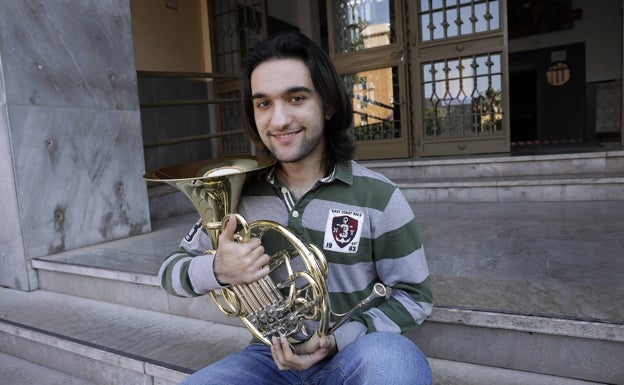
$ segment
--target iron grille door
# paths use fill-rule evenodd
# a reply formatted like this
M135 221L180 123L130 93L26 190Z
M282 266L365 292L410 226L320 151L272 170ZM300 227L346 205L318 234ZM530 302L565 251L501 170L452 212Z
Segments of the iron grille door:
M413 115L417 153L422 156L509 152L509 131L508 72L506 34L506 0L419 0L409 3L413 9L409 9L410 21L412 77Z
M213 57L215 70L220 73L231 74L238 74L241 68L242 62L248 52L267 36L266 19L266 2L262 0L221 0L210 2L212 6L212 31L214 51ZM240 102L221 103L217 107L218 133L242 131L241 110ZM253 151L250 143L243 133L224 136L219 140L218 154L231 155L247 154ZM215 93L219 99L228 100L240 99L241 95L240 90L239 80L235 77L230 79L220 79L215 81Z
M410 156L409 115L409 105L403 102L407 97L407 75L405 61L403 12L404 2L396 0L333 0L328 2L327 10L329 30L329 44L330 54L338 70L342 75L348 92L353 97L354 115L354 123L353 134L356 140L356 155L357 159L398 158Z

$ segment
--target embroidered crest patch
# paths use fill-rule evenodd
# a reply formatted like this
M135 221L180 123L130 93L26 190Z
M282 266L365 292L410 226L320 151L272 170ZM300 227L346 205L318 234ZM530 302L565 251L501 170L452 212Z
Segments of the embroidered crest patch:
M362 225L364 217L364 213L355 212L346 210L332 209L329 212L325 230L324 249L344 253L355 253L357 252L362 230Z

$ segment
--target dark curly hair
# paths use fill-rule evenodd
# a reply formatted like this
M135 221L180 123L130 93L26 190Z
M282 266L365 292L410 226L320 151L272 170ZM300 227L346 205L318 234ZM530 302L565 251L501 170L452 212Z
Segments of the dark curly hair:
M324 133L325 145L324 163L327 172L331 171L336 163L353 159L355 148L355 144L349 132L353 119L353 108L351 100L346 93L343 81L337 72L329 56L315 43L305 35L293 32L285 32L276 34L260 43L244 60L241 76L242 80L242 97L244 129L251 139L256 143L263 145L255 123L251 87L251 75L257 66L270 59L298 59L304 62L310 73L313 84L321 99L325 109L333 111L331 118L325 121ZM268 149L264 147L268 154Z

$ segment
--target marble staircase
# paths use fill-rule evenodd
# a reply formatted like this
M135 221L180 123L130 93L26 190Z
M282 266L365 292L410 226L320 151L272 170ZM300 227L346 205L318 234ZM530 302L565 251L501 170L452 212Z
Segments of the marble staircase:
M622 199L622 189L624 185L624 151L603 151L583 153L494 157L457 159L435 159L366 163L370 167L398 183L409 201L414 202L508 202L561 201L616 200Z
M501 156L497 157L375 161L363 161L364 165L383 174L397 183L408 200L415 203L462 202L513 202L621 200L624 187L624 150L545 155ZM185 197L169 186L154 186L151 190L150 210L152 218L159 219L194 211Z
M429 357L437 385L508 384L624 384L624 289L622 282L624 242L620 235L624 230L624 150L565 155L365 162L368 167L378 170L399 183L418 216L423 217L421 230L428 253L436 303L432 317L409 335ZM168 296L159 288L156 273L162 260L196 219L196 214L177 193L159 187L153 190L150 203L154 218L151 233L32 260L38 275L39 289L30 293L0 288L0 353L33 363L48 370L73 376L65 383L167 385L177 383L189 373L247 344L250 335L237 320L222 316L209 298L184 299ZM548 277L526 267L540 261L533 256L548 254ZM21 384L20 377L12 381L2 373L2 384ZM481 225L488 231L469 233ZM457 238L463 231L471 235ZM522 217L532 209L530 218Z

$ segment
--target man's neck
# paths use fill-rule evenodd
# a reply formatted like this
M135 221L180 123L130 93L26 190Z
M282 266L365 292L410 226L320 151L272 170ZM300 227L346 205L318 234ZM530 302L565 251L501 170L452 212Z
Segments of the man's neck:
M289 190L294 197L298 199L314 186L317 181L325 176L325 170L321 162L316 163L308 162L306 164L298 162L296 163L281 163L278 170L277 177Z

